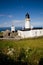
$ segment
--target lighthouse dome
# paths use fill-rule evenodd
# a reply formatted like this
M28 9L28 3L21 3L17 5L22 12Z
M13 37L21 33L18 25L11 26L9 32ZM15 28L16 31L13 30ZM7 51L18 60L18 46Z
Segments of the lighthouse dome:
M30 18L29 13L28 15L28 11L25 16L25 18Z

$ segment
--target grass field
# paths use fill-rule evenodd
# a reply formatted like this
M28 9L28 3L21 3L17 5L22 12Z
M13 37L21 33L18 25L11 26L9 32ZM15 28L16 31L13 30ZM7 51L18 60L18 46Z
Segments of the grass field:
M15 47L18 48L16 47L20 48L18 47L25 48L29 47L32 48L42 48L43 50L43 37L39 37L41 38L28 39L18 40L0 40L0 48L4 48L8 46L11 47Z
M0 40L0 50L2 50L4 53L7 53L9 51L7 50L9 46L9 48L12 48L17 51L15 51L14 55L12 57L15 58L17 60L17 57L20 55L20 51L22 55L25 54L29 57L27 58L33 65L38 65L38 62L39 62L40 58L43 58L43 37L40 37L40 38L33 38L33 39L23 39L23 40ZM21 52L21 49L23 49L22 52ZM28 52L26 50L28 50ZM22 54L22 52L24 53ZM15 55L15 57L13 57ZM24 60L24 58L22 60ZM24 51L25 51L25 52ZM22 57L23 57L23 56ZM26 58L26 57L25 57ZM28 58L29 58L29 59Z

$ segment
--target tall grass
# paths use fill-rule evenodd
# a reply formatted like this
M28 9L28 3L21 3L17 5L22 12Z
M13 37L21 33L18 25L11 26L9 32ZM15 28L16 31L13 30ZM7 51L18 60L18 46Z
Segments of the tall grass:
M14 50L14 52L12 52L13 54L9 56L15 60L19 60L24 61L28 63L31 63L33 65L38 65L41 57L42 59L43 57L43 37L39 37L41 38L35 38L31 39L33 38L29 39L17 40L0 40L0 50L5 54L7 54L8 50L8 48L11 49L13 48Z

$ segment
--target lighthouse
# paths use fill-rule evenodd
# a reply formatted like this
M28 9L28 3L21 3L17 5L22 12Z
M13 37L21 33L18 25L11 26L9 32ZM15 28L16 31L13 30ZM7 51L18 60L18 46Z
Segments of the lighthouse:
M11 30L11 32L14 32L15 30L14 25L12 25Z
M31 28L30 21L30 17L28 13L25 15L25 29L30 29Z

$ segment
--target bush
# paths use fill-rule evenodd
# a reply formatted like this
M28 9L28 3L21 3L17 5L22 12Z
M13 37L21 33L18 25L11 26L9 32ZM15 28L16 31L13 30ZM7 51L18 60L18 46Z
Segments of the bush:
M27 62L21 62L23 61L19 62L21 61L15 61L8 56L4 54L1 52L0 53L0 65L27 65Z

